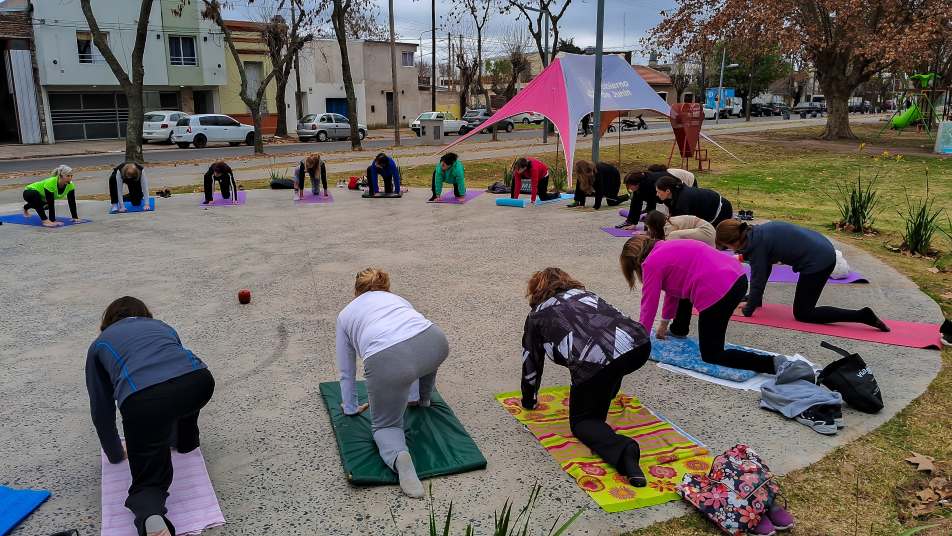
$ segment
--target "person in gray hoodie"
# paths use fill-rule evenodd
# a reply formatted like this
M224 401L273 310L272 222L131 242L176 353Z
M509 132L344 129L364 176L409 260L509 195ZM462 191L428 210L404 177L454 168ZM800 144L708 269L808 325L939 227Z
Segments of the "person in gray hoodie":
M139 536L170 536L175 534L175 528L165 515L167 511L165 504L173 477L170 447L184 454L199 447L198 415L214 393L214 380L206 365L184 346L175 330L164 322L154 319L146 305L137 298L126 296L113 301L103 313L100 336L89 346L85 370L92 420L109 463L117 464L128 457L132 481L125 504L135 515L134 523ZM116 406L122 416L125 446L121 442L115 423Z

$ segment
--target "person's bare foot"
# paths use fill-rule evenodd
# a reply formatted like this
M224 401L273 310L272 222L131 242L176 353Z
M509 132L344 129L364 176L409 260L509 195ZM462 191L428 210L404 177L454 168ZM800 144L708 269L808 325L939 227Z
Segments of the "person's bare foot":
M52 221L48 220L43 220L41 223L42 226L50 228L54 228L59 226L57 222Z
M24 218L29 218L30 216L29 210L25 209L23 211Z

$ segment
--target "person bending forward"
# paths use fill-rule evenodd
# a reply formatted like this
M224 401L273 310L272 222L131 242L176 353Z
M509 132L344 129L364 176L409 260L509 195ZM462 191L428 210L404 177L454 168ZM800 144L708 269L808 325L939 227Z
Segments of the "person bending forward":
M394 160L383 153L379 153L375 158L371 165L367 168L367 175L369 190L367 197L373 197L379 194L378 176L382 177L384 184L384 195L401 195L401 182L400 171Z
M627 194L619 195L621 184L620 174L617 168L609 164L601 162L594 166L590 161L580 160L575 163L573 167L576 180L576 187L574 201L569 207L585 207L586 197L590 195L594 196L594 209L600 209L603 197L609 206L616 206L630 198Z
M529 181L530 185L530 203L535 204L537 196L540 201L546 201L559 198L559 193L548 193L549 175L549 169L544 163L536 159L530 157L526 158L518 158L514 163L512 168L513 182L511 196L512 199L518 199L521 192L521 187L524 180Z
M233 204L237 204L238 190L237 184L232 169L223 161L217 161L209 167L204 176L204 200L203 204L211 204L213 199L214 182L218 182L222 198L231 200ZM234 192L234 196L232 198L232 192Z
M306 176L309 175L311 180L311 191L314 196L320 195L321 186L323 186L325 198L329 195L327 184L326 166L320 155L315 153L308 156L300 162L294 173L294 200L299 200L304 198L304 189Z
M66 199L74 222L79 222L75 194L75 186L72 181L73 173L69 166L62 165L57 167L49 178L29 184L24 190L22 196L25 202L23 209L25 217L29 218L29 209L35 210L44 227L54 227L63 226L62 222L56 220L55 209L55 201Z
M464 169L462 163L459 159L457 154L451 152L443 155L433 172L432 185L431 184L432 195L428 202L439 202L441 198L443 183L452 184L454 191L454 196L459 200L464 199L466 193Z
M123 163L113 169L109 179L109 185L110 200L113 212L126 212L124 202L129 201L134 206L141 206L144 211L151 210L148 201L149 190L147 177L143 166L136 163ZM124 184L130 193L120 196Z

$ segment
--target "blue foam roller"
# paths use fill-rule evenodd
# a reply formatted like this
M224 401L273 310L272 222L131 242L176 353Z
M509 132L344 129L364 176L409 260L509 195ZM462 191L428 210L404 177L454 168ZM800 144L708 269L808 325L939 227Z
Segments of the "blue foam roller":
M525 208L528 202L526 199L514 199L506 197L502 198L496 198L496 206L507 206L512 207Z

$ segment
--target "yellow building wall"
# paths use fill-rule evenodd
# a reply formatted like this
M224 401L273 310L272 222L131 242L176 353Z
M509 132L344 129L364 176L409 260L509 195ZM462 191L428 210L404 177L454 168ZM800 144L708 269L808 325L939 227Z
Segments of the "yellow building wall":
M227 114L244 123L251 124L251 116L240 96L241 84L240 74L230 49L226 43L225 58L227 77L227 83L219 89L219 93L221 113ZM262 80L271 72L272 66L266 47L261 40L260 34L232 30L232 34L242 62L260 62L262 66ZM265 132L273 132L276 119L276 110L275 106L276 86L273 78L269 81L265 94L266 114L262 114L262 122Z

